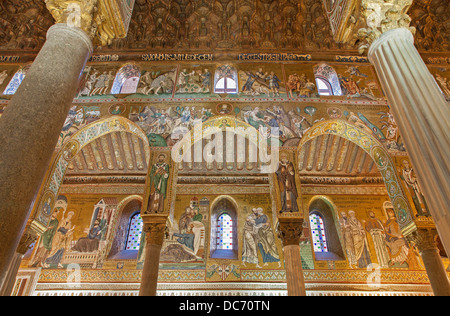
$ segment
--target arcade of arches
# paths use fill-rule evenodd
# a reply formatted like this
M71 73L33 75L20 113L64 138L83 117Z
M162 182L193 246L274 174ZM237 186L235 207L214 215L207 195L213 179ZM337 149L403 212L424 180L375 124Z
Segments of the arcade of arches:
M50 1L4 0L0 5L0 195L5 204L0 206L0 294L6 296L123 295L450 295L449 274L450 270L449 159L450 149L448 140L450 87L448 7L445 0L384 1L399 7L395 14L384 8L370 12L374 1L281 0L273 1L109 0L97 5L97 1ZM346 13L346 2L358 3L357 17ZM104 6L114 7L121 12L112 18ZM384 13L396 23L385 24ZM370 19L371 13L382 17Z

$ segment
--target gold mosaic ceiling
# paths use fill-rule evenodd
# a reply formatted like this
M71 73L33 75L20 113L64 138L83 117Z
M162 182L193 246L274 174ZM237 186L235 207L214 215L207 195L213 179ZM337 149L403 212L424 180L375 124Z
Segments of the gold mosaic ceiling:
M274 50L285 51L316 52L323 51L356 51L355 47L335 43L330 33L330 27L324 11L323 0L281 0L277 1L267 0L136 0L128 38L116 40L108 47L97 49L103 51L196 51L270 51ZM55 22L47 10L43 0L1 0L0 5L0 50L19 50L38 51L44 42L46 31ZM412 21L411 25L417 28L416 45L420 51L448 51L450 39L450 7L447 0L415 0L409 11Z

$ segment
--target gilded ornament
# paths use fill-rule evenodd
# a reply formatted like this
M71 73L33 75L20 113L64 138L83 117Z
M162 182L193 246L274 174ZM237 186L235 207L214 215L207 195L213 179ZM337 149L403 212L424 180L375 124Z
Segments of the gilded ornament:
M359 52L362 53L378 38L384 33L390 30L400 28L405 28L409 29L415 35L415 28L409 26L411 22L411 18L406 13L412 4L412 0L362 0L361 5L361 15L360 19L365 20L368 27L359 29L357 35L359 39L366 42L359 47Z

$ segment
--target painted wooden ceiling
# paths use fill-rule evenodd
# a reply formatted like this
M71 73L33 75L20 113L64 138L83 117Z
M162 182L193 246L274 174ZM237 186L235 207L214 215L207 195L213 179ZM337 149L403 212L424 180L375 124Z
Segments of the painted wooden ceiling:
M98 48L97 51L132 51L136 50L155 51L241 51L250 49L264 51L279 50L294 50L304 52L343 51L356 51L356 47L335 43L332 39L329 23L325 14L323 0L281 0L277 1L267 0L136 0L128 37L124 39L116 40L108 47ZM2 0L0 4L0 50L38 51L45 41L46 31L54 22L43 1L27 0ZM411 25L417 28L415 40L418 49L424 51L448 51L450 40L450 25L448 0L415 0L409 11L412 21Z

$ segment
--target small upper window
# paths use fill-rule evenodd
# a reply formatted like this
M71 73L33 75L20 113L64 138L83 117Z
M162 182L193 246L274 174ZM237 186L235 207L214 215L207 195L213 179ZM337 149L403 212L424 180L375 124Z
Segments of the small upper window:
M322 78L316 77L317 88L318 90L319 95L329 96L334 94L331 86L329 82L326 80Z
M143 222L139 211L131 217L128 231L128 235L127 239L126 248L125 250L139 250L142 233L143 227Z
M222 65L216 69L214 83L215 81L214 90L215 93L227 93L225 94L233 93L237 93L238 89L237 82L237 72L235 68L228 65Z
M121 68L118 72L115 79L111 92L111 94L131 94L136 93L140 78L141 74L140 70L137 66L132 64L128 64Z
M217 83L215 87L215 92L218 93L235 93L236 91L236 87L237 87L236 83L233 79L229 78L221 78Z
M318 90L320 95L330 95L339 96L343 95L340 83L339 78L335 70L330 66L326 64L322 63L315 66L314 69L314 73L316 80Z

